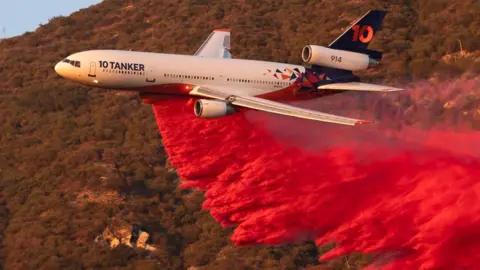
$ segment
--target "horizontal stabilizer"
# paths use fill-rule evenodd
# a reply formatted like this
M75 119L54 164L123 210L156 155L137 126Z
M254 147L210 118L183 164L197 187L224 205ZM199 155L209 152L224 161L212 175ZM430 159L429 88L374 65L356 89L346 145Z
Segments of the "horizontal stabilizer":
M358 82L348 82L344 83L333 83L319 86L317 89L320 90L334 90L357 91L362 91L383 92L389 92L402 91L406 89L404 89L387 86L371 84Z

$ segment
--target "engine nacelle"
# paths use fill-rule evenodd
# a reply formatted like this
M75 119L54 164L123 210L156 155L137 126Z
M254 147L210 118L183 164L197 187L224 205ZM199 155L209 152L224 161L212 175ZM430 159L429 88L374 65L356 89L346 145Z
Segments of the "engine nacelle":
M233 106L227 103L222 101L200 99L195 102L194 107L194 111L195 115L204 118L216 118L221 117L232 114L237 111Z
M312 45L308 45L303 48L302 54L302 58L305 63L311 64L345 70L353 71L364 70L370 66L380 63L376 60L371 58L366 54L348 51L333 49L321 46Z

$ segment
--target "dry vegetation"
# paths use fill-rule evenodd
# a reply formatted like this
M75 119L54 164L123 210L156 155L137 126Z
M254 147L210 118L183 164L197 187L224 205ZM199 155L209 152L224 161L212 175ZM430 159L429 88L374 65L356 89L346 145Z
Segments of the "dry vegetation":
M317 257L327 249L319 249L311 242L280 247L257 247L235 248L228 239L232 229L223 229L200 207L203 200L201 192L177 189L178 177L169 168L150 106L139 104L136 97L110 93L73 84L59 78L53 71L54 64L67 55L81 50L114 48L192 54L212 29L226 27L233 28L232 53L235 57L300 63L301 48L307 44L327 44L354 20L371 8L381 8L390 10L384 26L372 46L385 52L384 65L367 74L371 80L406 80L426 78L436 74L444 79L470 70L477 73L480 65L475 56L480 48L480 2L475 0L456 1L436 0L409 1L405 0L370 1L313 1L301 0L279 1L225 1L189 0L177 1L143 0L106 0L100 4L64 17L54 18L34 32L0 41L0 264L6 269L184 269L195 266L199 269L292 269L306 267L310 269L355 269L368 263L368 257L355 255L320 264ZM112 217L121 217L128 221L142 224L145 230L151 233L157 250L151 254L125 247L109 250L94 243L95 237L102 232ZM459 38L469 57L460 55ZM448 63L442 60L445 55L459 55ZM472 101L465 106L470 108L477 97L472 96Z

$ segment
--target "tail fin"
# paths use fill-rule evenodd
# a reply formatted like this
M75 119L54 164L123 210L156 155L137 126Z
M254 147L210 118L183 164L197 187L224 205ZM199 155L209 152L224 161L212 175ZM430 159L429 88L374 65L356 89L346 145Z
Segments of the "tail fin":
M330 48L336 49L356 51L360 51L366 49L373 38L375 34L380 28L383 22L383 20L387 12L382 10L369 10L363 17L358 20L347 30L329 45Z

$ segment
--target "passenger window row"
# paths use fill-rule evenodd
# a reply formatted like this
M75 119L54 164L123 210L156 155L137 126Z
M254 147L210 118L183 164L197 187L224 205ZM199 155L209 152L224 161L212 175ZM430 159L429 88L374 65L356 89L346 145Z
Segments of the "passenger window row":
M80 68L81 66L80 61L71 60L67 59L64 59L63 62L68 63L73 66L76 67Z
M193 79L210 80L214 80L214 77L204 76L187 75L173 74L164 74L164 77L168 78L172 78L189 79Z
M243 79L231 78L227 78L228 83L229 82L246 83L260 84L279 85L287 86L291 84L290 82L275 81L261 80L253 80Z
M137 75L145 75L145 72L130 71L126 71L113 69L103 69L103 72L108 73L120 74Z
M262 84L279 85L287 86L291 84L292 83L286 82L277 81L257 80L238 79L234 78L227 78L228 83L229 82L248 83ZM200 76L190 75L170 74L166 74L165 72L164 77L169 78L191 79L214 80L214 77Z

